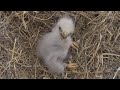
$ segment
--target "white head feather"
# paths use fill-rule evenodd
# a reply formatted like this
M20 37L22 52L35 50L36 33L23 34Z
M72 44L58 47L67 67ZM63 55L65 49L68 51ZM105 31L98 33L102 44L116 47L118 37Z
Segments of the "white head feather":
M74 32L74 28L75 26L73 21L72 18L71 18L68 16L64 16L64 17L59 19L55 27L59 29L59 26L61 28L63 32L67 35Z

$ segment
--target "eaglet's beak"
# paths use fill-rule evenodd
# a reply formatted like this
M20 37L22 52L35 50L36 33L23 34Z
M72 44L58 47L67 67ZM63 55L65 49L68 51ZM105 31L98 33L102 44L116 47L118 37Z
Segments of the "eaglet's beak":
M65 32L60 32L60 35L62 39L66 39L67 37L67 33ZM75 49L78 49L79 47L77 42L72 42L72 43L71 47Z
M66 39L67 37L67 36L66 32L60 32L60 35L62 39Z

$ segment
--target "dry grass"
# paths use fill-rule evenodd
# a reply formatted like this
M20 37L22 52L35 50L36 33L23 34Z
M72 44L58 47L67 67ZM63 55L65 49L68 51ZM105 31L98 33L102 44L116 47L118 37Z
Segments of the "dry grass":
M39 11L41 12L33 11L13 11L9 12L1 11L0 14L0 78L7 79L23 79L21 78L28 79L42 79L50 78L54 79L58 78L71 79L104 79L120 78L120 74L119 74L118 70L120 66L120 12L116 11L68 11L70 12L62 11ZM72 52L71 62L75 62L80 66L73 72L66 70L65 75L66 76L59 76L61 75L56 76L49 74L46 69L41 62L41 61L35 54L35 48L38 37L39 38L46 33L50 31L52 27L59 17L60 17L65 14L66 13L67 13L75 19L76 25L75 32L72 38L73 38L74 41L79 41L79 49L77 50L71 50Z

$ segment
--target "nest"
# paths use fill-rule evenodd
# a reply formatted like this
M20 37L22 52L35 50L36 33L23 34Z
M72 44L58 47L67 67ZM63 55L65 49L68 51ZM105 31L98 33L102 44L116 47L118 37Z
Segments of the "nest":
M0 14L0 78L9 79L103 79L120 78L119 76L119 72L118 71L116 75L116 72L120 66L120 12L116 11L63 11L1 11ZM78 41L79 47L79 48L75 50L73 48L71 51L71 62L77 63L78 64L78 68L74 71L68 70L67 69L64 76L59 75L55 76L48 73L46 67L41 63L41 59L36 56L36 44L38 39L45 34L51 31L51 29L56 22L57 22L58 18L62 17L66 13L70 15L75 21L75 31L72 37L74 41Z

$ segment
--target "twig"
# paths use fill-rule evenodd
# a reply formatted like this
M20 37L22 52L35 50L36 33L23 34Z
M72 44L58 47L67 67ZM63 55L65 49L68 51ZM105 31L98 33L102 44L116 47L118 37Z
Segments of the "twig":
M115 73L113 79L115 79L115 76L116 78L118 71L119 73L120 68L120 66Z

